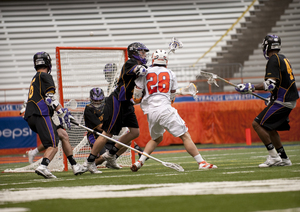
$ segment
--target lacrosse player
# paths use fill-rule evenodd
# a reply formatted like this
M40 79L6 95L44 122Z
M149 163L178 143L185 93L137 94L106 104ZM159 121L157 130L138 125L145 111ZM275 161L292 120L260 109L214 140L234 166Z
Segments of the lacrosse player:
M48 169L47 167L57 152L58 148L57 147L59 140L56 125L53 123L52 118L55 109L60 119L61 123L64 128L70 128L70 114L67 108L62 108L59 102L55 98L55 85L52 76L50 75L52 66L51 61L50 55L45 52L37 52L33 58L34 66L37 71L31 82L29 90L27 104L24 117L32 131L36 132L39 136L44 147L46 149L41 163L35 171L37 174L42 176L45 178L56 178Z
M94 130L101 133L103 132L102 128L103 116L104 116L103 111L105 104L105 98L103 90L100 88L92 88L90 91L90 104L86 105L84 112L85 127L86 126ZM97 159L95 160L95 164L97 165L101 164L105 161L103 157L102 156L106 151L110 149L114 146L114 142L110 141L107 141L104 148L100 150L100 151L97 155ZM87 134L87 138L92 149L96 139L100 136L95 133L89 132ZM107 160L106 166L109 168L118 169L123 168L120 166L116 163L110 164ZM92 173L103 173L97 169L94 170L90 169L91 174ZM125 149L122 150L126 150L122 152L120 152L120 151L122 148L116 153L116 158L123 153L127 150ZM85 162L85 166L87 166L86 164Z
M256 117L252 123L254 129L266 147L269 153L269 155L264 163L258 165L260 167L283 166L291 166L292 164L285 151L281 142L280 137L277 131L285 131L290 129L289 122L289 115L292 109L296 107L296 101L299 97L291 65L288 59L283 55L279 53L281 46L281 40L279 36L275 35L268 35L263 39L262 48L264 56L268 61L266 66L265 75L265 82L255 86L250 83L239 84L236 88L237 91L244 94L256 90L263 90L271 92L270 100L264 110ZM282 103L284 103L284 107Z
M145 66L147 62L147 54L149 50L143 43L135 42L130 44L127 49L129 58L127 62L123 65L117 85L115 89L105 101L103 121L102 134L111 137L114 135L118 135L122 127L128 127L129 132L119 138L119 141L125 144L129 144L131 140L136 139L139 135L139 128L136 116L134 110L133 103L129 100L132 98L133 90L135 85L134 80L138 77L146 74L147 70ZM102 150L108 140L100 135L95 142L86 163L89 171L92 171L96 169L95 159L97 158L98 153ZM105 160L111 164L116 164L116 154L122 146L116 143L109 152L105 152L102 156Z
M147 114L150 135L152 139L147 144L144 150L144 153L151 154L157 146L163 139L163 135L166 129L170 133L175 137L180 137L182 140L186 150L197 162L199 169L208 169L217 168L217 166L206 162L199 153L196 146L192 140L184 121L179 115L176 109L170 105L175 101L175 94L177 87L177 81L175 73L169 69L167 69L168 59L168 55L166 51L158 49L152 54L152 66L148 68L146 75L135 80L136 85L134 89L133 98L135 103L141 103L140 105L144 113ZM142 155L139 160L130 167L133 172L135 172L143 166L147 157Z
M115 76L117 71L117 65L114 63L109 63L107 64L106 64L103 70L103 73L104 71L106 81L109 83L107 90L107 95L110 95L117 86L118 78L120 76ZM123 127L118 136L116 136L114 137L118 140L119 137L125 133L126 133L130 130L126 127ZM137 143L134 142L134 148L142 152L143 150L139 147ZM126 151L126 149L125 147L121 147L121 148L119 151L122 152L121 154ZM138 152L139 157L141 156L140 152L139 154ZM111 143L111 141L106 141L109 143ZM120 155L118 151L118 153L116 156ZM96 160L96 165L98 165L97 162Z

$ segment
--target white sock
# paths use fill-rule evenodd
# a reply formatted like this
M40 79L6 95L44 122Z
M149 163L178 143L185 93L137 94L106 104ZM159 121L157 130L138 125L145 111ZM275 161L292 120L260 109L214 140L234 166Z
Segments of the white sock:
M270 156L273 157L277 157L278 155L276 150L275 149L274 147L272 150L268 150Z
M142 155L141 156L139 160L142 164L144 164L147 158L146 156Z
M34 148L36 149L32 150L32 152L34 156L38 154L39 153L38 148Z
M198 162L196 163L201 163L203 160L204 162L204 160L200 154L197 155L193 158Z

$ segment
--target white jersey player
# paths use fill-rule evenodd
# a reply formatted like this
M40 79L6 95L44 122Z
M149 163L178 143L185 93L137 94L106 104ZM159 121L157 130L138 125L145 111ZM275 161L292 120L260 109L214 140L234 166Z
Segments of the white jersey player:
M215 165L207 163L200 154L196 146L192 140L184 121L179 115L176 109L170 105L175 101L175 94L177 87L177 82L175 73L169 69L167 69L168 59L168 55L166 51L157 49L152 56L152 66L148 68L146 75L138 78L135 81L136 85L134 89L133 98L136 103L141 103L140 105L144 113L147 114L150 135L152 139L146 145L144 152L151 154L157 146L163 139L163 135L166 130L175 137L180 137L188 153L196 160L199 165L199 169L207 169L218 168ZM141 168L147 158L146 156L142 155L139 160L130 167L133 172L135 172Z

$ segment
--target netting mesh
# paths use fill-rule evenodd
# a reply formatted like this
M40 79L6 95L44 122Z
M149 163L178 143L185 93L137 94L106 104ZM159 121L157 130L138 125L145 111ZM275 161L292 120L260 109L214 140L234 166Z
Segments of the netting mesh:
M116 80L119 76L120 71L125 61L125 50L103 50L94 48L89 50L81 49L60 49L60 61L61 69L60 67L62 88L58 88L59 92L62 89L64 104L74 98L77 102L77 109L69 109L78 123L84 125L83 113L85 105L89 103L89 91L96 86L102 88L107 97L114 89ZM69 135L71 145L74 149L73 151L74 157L79 163L84 162L90 153L90 148L86 136L86 130L72 124L72 129L67 131ZM131 166L130 150L118 158L119 165L124 166Z

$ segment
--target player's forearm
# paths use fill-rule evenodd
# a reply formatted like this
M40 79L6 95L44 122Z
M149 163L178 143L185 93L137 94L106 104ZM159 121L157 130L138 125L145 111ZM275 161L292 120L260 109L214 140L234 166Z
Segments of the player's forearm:
M264 90L264 86L263 83L259 84L254 86L255 90Z

